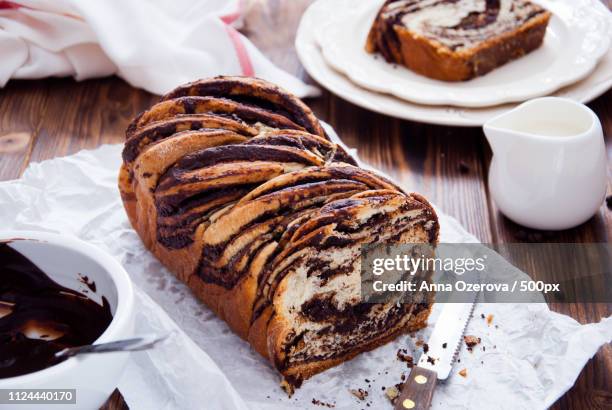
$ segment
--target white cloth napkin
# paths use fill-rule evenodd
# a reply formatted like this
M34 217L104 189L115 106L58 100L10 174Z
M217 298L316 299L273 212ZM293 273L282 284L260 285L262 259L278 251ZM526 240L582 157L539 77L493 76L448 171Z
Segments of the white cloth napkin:
M158 94L164 94L180 84L199 78L212 77L220 74L255 76L274 82L301 97L318 95L318 90L276 67L245 37L237 31L247 0L18 0L6 1L0 0L0 88L11 79L30 79L54 76L73 76L78 80L116 74L134 86Z

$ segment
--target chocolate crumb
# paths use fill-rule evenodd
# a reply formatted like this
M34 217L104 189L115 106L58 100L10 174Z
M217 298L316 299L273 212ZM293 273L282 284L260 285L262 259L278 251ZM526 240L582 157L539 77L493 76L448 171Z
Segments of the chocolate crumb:
M423 346L423 351L424 353L428 353L429 349L429 347L427 343L424 343Z
M483 319L485 319L485 316L482 312L481 317Z
M419 347L423 346L424 344L424 340L420 339L418 339L415 343L416 346Z
M443 343L442 346L442 348L446 349L447 347L447 343Z
M430 364L435 365L435 359L428 355L427 358L427 362L432 363Z
M357 388L359 389L351 389L350 391L354 396L363 401L368 396L368 392L365 390L361 388Z
M315 405L316 405L329 408L333 408L335 407L335 403L327 403L313 398L312 400L312 404Z
M399 360L406 363L408 367L408 368L412 368L414 365L414 361L413 357L407 354L407 350L405 349L399 349L396 355L398 360Z

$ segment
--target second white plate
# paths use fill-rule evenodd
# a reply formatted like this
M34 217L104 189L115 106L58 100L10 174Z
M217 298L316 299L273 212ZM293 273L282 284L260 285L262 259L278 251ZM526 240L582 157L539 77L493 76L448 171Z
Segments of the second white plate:
M433 124L456 126L481 126L489 119L515 107L515 103L482 108L464 108L445 106L420 105L396 98L390 95L371 91L358 86L347 77L331 68L325 61L315 39L315 34L321 20L325 18L328 9L320 6L320 2L315 2L304 14L297 32L295 45L299 59L310 76L327 89L344 99L363 108L383 114L403 119ZM595 99L612 87L612 51L609 51L596 68L586 79L557 91L553 95L569 98L585 103Z
M403 67L390 64L379 56L368 54L364 49L367 34L376 13L381 5L382 1L318 0L312 7L321 10L319 18L311 28L317 28L316 39L327 63L344 74L359 86L419 104L438 105L450 105L464 107L486 107L505 103L522 101L551 93L586 77L608 50L612 36L609 11L597 0L538 0L553 13L542 47L526 56L505 65L484 76L465 82L445 82L426 78Z

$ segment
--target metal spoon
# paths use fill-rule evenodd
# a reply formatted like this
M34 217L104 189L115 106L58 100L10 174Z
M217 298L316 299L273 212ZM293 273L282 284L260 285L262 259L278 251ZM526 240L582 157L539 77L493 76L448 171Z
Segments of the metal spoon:
M55 353L55 358L67 358L82 354L118 352L133 351L140 351L152 348L169 337L173 333L169 333L163 336L153 335L145 335L134 338L99 344L79 346L65 349Z

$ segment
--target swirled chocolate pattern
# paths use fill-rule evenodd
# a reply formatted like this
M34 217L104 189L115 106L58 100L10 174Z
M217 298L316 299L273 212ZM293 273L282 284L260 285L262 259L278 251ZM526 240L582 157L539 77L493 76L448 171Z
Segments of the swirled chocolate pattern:
M128 128L119 185L129 219L147 247L223 319L281 372L289 391L314 374L386 342L402 332L424 326L431 306L389 303L360 304L360 245L375 242L437 242L438 228L436 214L425 199L416 194L406 194L386 179L360 168L342 148L329 141L313 113L299 100L263 80L235 77L197 81L178 88L135 119Z
M527 0L388 0L379 11L369 35L366 50L370 52L380 52L388 62L403 64L424 75L445 80L465 80L484 73L512 59L520 56L536 48L541 44L550 13L540 6ZM452 73L461 69L460 63L470 64L471 72Z

